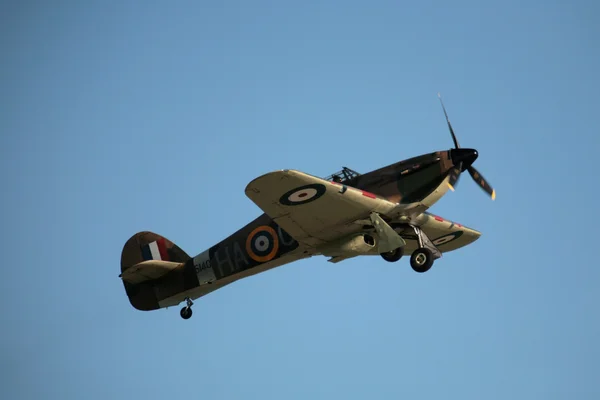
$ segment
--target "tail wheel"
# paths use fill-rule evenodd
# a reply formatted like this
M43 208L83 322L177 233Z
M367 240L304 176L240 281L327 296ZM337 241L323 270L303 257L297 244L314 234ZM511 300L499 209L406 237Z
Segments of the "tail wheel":
M184 319L189 319L192 315L192 309L193 308L185 306L187 307L183 307L180 312L180 316Z
M396 249L389 252L383 253L380 254L383 259L389 262L395 262L399 261L402 257L404 252L402 247Z
M410 261L411 266L414 271L419 273L423 273L429 270L433 264L434 261L433 254L429 249L425 248L419 248L412 253Z

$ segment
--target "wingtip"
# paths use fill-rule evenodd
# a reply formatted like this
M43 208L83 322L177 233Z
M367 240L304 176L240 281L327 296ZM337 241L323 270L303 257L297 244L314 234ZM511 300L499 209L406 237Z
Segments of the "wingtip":
M256 181L267 178L267 177L276 175L281 174L289 174L289 173L294 171L295 170L287 169L277 169L279 170L275 170L268 172L256 177L249 182L248 183L245 188L244 191L247 193L252 190L252 186Z

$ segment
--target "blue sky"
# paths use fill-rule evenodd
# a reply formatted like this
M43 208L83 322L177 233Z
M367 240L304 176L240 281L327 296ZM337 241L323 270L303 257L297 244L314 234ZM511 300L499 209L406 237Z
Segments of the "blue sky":
M600 396L597 375L600 355L599 278L595 233L598 220L596 206L600 53L599 4L590 1L538 1L310 2L243 1L203 2L3 2L0 25L0 169L3 180L1 226L4 275L1 284L0 392L3 398L106 399L181 397L287 399L327 398L590 399ZM497 189L498 199L492 203L466 174L455 191L444 198L430 211L484 232L482 238L470 247L445 255L427 274L415 274L406 259L394 265L377 258L358 258L331 266L324 257L306 260L240 281L195 302L193 319L180 319L179 307L144 313L130 307L118 276L121 247L134 232L150 230L166 236L194 256L261 214L243 192L245 185L256 176L276 169L293 168L324 177L343 165L364 172L425 152L450 148L452 144L436 94L440 90L461 144L479 149L477 167Z

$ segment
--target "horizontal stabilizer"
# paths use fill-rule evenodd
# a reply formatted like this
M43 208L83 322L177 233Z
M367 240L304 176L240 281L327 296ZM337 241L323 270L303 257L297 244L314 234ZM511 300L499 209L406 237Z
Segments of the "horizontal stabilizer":
M155 260L141 262L130 267L120 274L119 277L125 281L134 284L156 279L161 277L184 264L175 262Z

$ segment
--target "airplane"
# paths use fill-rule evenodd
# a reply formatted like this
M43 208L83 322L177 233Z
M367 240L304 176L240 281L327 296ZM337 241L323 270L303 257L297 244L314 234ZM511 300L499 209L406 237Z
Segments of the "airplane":
M193 301L234 282L299 260L321 255L327 257L329 262L336 263L359 256L379 256L388 262L397 262L406 254L410 254L410 265L415 272L424 273L445 253L459 249L476 241L482 235L478 231L435 215L427 211L450 190L454 191L462 172L468 171L475 182L494 200L495 190L472 165L479 155L475 149L460 147L441 98L438 94L455 148L424 154L362 174L347 167L323 179L294 169L275 170L258 177L246 185L245 194L263 211L261 215L228 237L193 257L165 237L149 231L137 232L124 245L121 256L121 279L130 303L137 310L148 311L175 306L185 301L179 315L186 320L191 317Z

